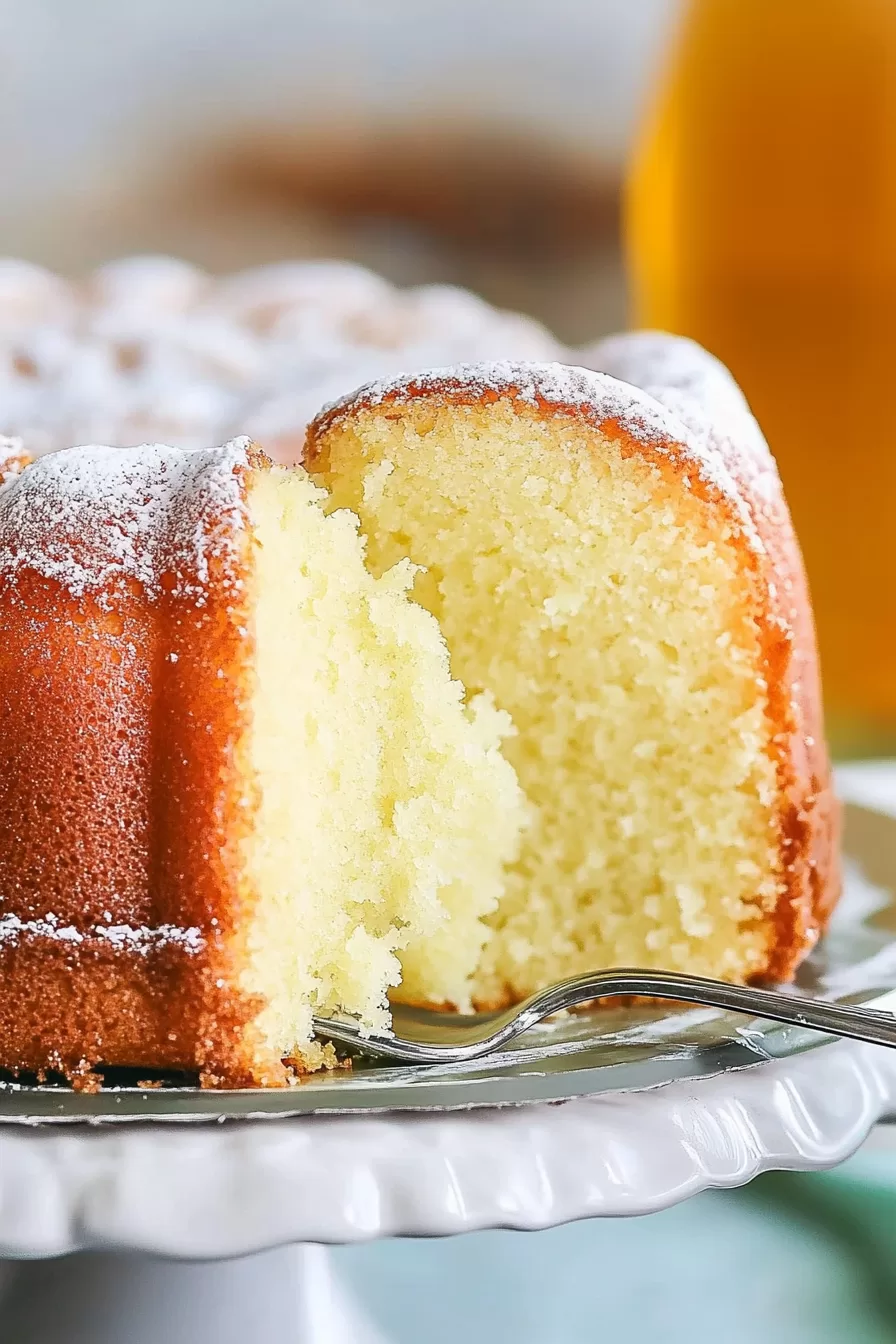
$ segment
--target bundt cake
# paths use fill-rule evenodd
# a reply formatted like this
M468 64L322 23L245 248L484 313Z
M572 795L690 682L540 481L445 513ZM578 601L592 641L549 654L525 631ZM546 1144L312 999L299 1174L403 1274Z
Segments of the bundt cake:
M206 1085L281 1084L334 1057L311 1038L311 1014L343 1009L371 1030L388 1024L387 997L458 1008L501 1006L562 975L618 964L685 969L737 980L788 979L823 927L838 892L837 817L822 729L814 635L802 566L773 461L741 394L723 367L692 343L653 333L613 338L571 356L542 327L445 286L399 291L363 269L338 263L290 263L216 280L172 258L127 258L74 285L24 263L0 261L0 435L0 487L0 1068L87 1077L97 1064L198 1070ZM285 463L304 455L308 471L276 469L248 439L204 446L249 433ZM323 400L378 377L316 416ZM66 447L99 440L116 449Z
M532 814L475 976L474 997L480 1008L506 1004L561 976L619 964L678 969L736 980L787 979L819 935L838 892L836 814L822 729L814 635L801 562L772 458L736 386L722 367L692 344L654 335L617 338L588 352L589 362L618 376L579 367L504 363L448 368L367 386L323 411L308 431L305 458L310 473L331 493L327 507L358 515L375 576L407 557L417 566L413 596L438 618L455 672L472 696L489 691L515 725L504 751L516 770Z
M414 573L407 560L374 579L365 567L356 521L347 512L325 515L321 493L301 470L277 469L246 439L211 450L75 448L25 464L19 444L0 446L0 722L0 1068L87 1077L96 1064L199 1070L206 1085L279 1085L327 1058L311 1037L311 1013L344 1009L372 1029L388 1023L386 989L399 981L399 955L413 944L405 982L419 997L466 1004L486 933L480 918L497 907L523 819L523 798L498 743L510 725L485 694L466 697L449 673L447 651L434 619L405 595Z

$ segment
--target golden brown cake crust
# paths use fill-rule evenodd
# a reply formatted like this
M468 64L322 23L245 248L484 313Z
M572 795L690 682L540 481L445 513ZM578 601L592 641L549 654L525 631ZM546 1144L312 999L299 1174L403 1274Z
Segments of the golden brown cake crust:
M169 449L76 450L40 460L0 490L0 722L0 1051L0 1067L75 1075L98 1063L198 1070L208 1084L284 1083L287 1074L279 1060L259 1058L251 1024L258 1007L236 988L240 956L238 929L253 900L238 852L257 802L247 791L239 754L251 692L252 641L247 602L251 539L245 503L247 474L267 462L247 441L193 456Z
M824 736L816 644L804 568L774 462L738 390L724 369L692 343L650 334L645 351L636 337L622 337L593 350L594 361L621 366L623 380L589 369L552 365L496 364L445 369L369 386L323 410L307 431L305 463L310 472L327 473L328 430L349 416L374 408L385 417L413 401L430 398L443 404L480 405L507 399L549 417L571 417L615 438L624 453L645 457L710 503L734 533L744 569L750 575L762 641L762 672L768 687L768 750L775 763L780 837L780 896L770 922L767 965L757 978L787 981L823 931L840 891L839 815ZM672 347L683 356L688 377L680 377L682 360L669 360Z

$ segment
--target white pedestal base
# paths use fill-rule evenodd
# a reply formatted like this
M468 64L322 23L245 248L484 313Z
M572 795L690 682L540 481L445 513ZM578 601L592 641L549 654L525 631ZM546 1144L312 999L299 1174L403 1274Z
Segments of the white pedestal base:
M24 1344L175 1344L247 1344L251 1341L276 1341L280 1344L387 1344L383 1336L364 1320L363 1313L336 1281L326 1247L295 1245L236 1260L198 1263L165 1261L138 1254L88 1252L53 1261L7 1262L0 1263L0 1312L4 1338Z

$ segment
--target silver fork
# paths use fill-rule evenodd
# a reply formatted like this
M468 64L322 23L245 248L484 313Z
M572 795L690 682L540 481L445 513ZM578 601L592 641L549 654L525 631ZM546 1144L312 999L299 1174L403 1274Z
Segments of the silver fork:
M401 1029L390 1034L363 1035L356 1021L315 1017L314 1025L317 1036L355 1047L368 1054L392 1061L424 1064L465 1062L485 1057L505 1045L547 1017L593 999L614 996L637 996L694 1003L880 1045L896 1046L896 1018L891 1012L843 1005L762 988L733 985L712 979L661 971L633 969L614 969L562 980L506 1010L469 1019L430 1011L416 1017L397 1009Z

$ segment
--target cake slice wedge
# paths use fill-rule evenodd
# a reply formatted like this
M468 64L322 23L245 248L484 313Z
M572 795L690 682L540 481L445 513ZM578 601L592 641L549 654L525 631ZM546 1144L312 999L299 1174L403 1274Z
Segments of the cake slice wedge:
M365 387L322 412L307 432L305 465L330 494L329 507L358 515L374 575L408 557L418 567L413 595L439 619L456 673L472 696L488 691L517 728L505 747L533 813L475 977L475 999L482 1008L510 1003L561 977L616 965L676 969L739 981L789 978L819 935L838 893L837 816L822 728L814 633L802 565L773 461L739 391L723 367L688 341L623 336L591 353L623 376L555 364L487 364L431 371ZM404 952L404 994L421 966L418 944Z

